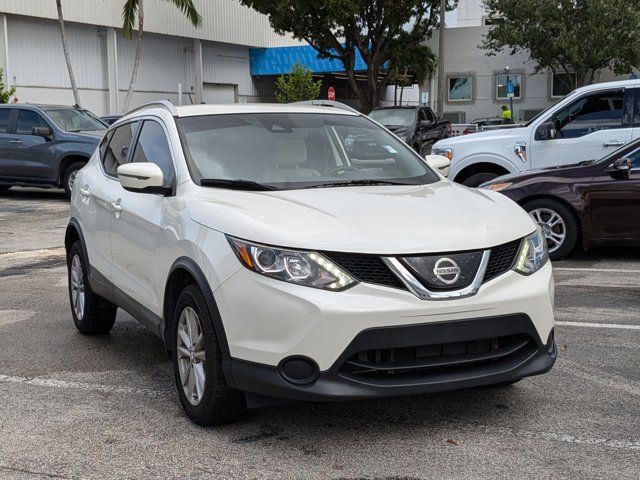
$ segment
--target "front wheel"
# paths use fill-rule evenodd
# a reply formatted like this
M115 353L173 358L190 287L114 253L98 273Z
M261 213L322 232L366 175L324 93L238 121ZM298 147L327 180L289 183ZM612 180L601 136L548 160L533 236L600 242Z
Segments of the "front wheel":
M550 259L553 261L562 259L569 255L575 246L579 235L579 223L569 207L553 199L540 198L529 202L524 205L525 210L527 211L540 227L546 240Z
M230 388L226 382L222 368L222 357L218 340L207 304L199 288L194 285L189 285L183 290L178 299L174 313L172 334L173 344L172 355L175 379L181 403L187 416L197 424L204 426L233 422L246 410L246 401L243 392Z

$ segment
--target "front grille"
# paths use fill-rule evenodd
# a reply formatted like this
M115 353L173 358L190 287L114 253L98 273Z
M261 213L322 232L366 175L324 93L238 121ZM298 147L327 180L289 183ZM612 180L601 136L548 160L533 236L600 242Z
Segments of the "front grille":
M404 285L386 265L379 256L373 255L344 253L328 252L323 252L323 254L333 261L355 278L362 282L376 284L406 290Z
M340 368L341 374L348 377L381 383L404 382L419 383L452 380L495 373L509 369L530 359L538 350L535 342L527 333L489 338L448 343L407 347L375 349L361 351L351 356Z
M515 261L521 242L521 240L517 240L491 248L489 260L483 281L486 282L506 272L511 269Z

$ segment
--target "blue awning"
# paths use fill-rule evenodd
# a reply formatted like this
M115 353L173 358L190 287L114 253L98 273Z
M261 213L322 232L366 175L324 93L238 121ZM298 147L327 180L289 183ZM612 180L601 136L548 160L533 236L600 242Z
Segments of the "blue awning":
M283 47L263 48L251 48L249 53L250 57L250 72L252 76L265 75L279 75L290 73L295 63L299 63L309 69L314 73L329 73L344 72L344 68L341 61L334 59L320 59L315 49L309 45L304 46ZM359 52L356 49L356 56L355 71L365 71L367 67Z

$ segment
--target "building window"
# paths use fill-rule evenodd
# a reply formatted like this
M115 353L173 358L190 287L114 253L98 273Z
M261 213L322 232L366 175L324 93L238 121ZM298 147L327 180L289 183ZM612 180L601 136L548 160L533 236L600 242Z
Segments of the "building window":
M468 101L472 99L472 78L468 76L463 76L459 77L448 77L448 101Z
M567 95L576 88L576 74L574 73L569 74L565 73L559 74L552 74L551 88L552 94L551 93L552 98L556 98L563 97Z
M508 93L508 84L511 82L514 88L514 92L513 99L521 99L521 75L517 74L500 74L496 76L496 96L497 100L506 100L509 98Z

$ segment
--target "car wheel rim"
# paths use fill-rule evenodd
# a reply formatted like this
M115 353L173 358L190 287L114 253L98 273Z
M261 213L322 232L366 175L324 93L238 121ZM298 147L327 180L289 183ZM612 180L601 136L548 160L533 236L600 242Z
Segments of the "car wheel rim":
M70 272L71 278L71 289L72 305L75 315L80 321L83 317L85 306L85 290L82 265L79 255L76 254L73 258Z
M77 171L74 171L70 173L68 180L68 185L69 191L72 191L73 186L75 179L77 175Z
M566 225L563 218L556 211L546 208L539 208L531 211L530 214L540 227L546 240L549 253L555 252L557 250L562 246L565 240L567 232Z
M182 387L187 400L194 406L199 404L204 394L206 378L206 357L204 347L204 333L198 315L194 309L190 307L186 307L181 313L178 323L177 332L177 359L180 378Z

